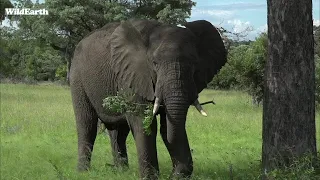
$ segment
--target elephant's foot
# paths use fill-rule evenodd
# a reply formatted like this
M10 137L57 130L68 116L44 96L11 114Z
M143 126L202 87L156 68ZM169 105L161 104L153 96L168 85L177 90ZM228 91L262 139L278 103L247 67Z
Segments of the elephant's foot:
M77 170L79 172L85 172L89 170L90 168L90 166L80 165L78 165Z
M159 169L157 168L151 168L153 167L149 168L144 169L144 170L141 175L141 179L146 180L155 180L159 179Z
M88 171L90 169L91 165L91 159L93 147L93 144L85 143L79 143L78 162L77 168L79 172Z
M172 173L170 179L189 179L191 177L193 170L193 165L191 164L189 165L180 164L176 165L172 171Z
M154 169L152 170L148 170L144 176L141 176L141 179L146 180L155 180L159 179L159 171L158 171Z
M90 168L90 161L87 160L89 159L79 159L77 167L78 172L84 172L89 170Z
M78 156L78 164L77 168L79 172L86 171L88 171L90 169L91 165L91 159L93 147L93 142L91 143L79 143Z
M128 159L127 157L118 157L114 159L114 167L117 169L122 171L123 170L127 170L129 168Z
M141 159L139 158L140 171L140 175L141 179L145 180L157 180L159 177L159 168L158 161L156 156L154 156L147 159ZM139 156L141 157L141 153ZM148 154L145 155L148 156Z
M126 157L120 157L114 160L115 167L116 166L120 166L120 167L124 166L128 167L129 166L128 163L128 158Z

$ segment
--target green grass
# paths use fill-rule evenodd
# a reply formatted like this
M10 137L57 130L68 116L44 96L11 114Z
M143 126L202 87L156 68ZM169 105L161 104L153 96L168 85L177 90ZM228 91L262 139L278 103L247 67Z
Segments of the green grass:
M106 165L113 163L111 154L109 138L103 134L98 134L93 154L91 171L87 173L76 173L77 147L77 141L74 117L69 88L64 86L48 85L0 84L1 92L1 164L0 171L1 179L42 179L131 179L139 179L136 150L132 135L129 135L127 142L130 168L126 171L117 171ZM200 102L214 99L217 105L207 105L203 107L208 112L208 117L201 116L192 106L189 110L187 124L187 128L190 145L193 150L194 168L193 179L230 179L230 167L232 166L234 179L251 179L259 177L259 168L261 156L261 142L262 108L252 106L250 97L243 93L232 91L211 91L207 90L200 94ZM158 136L158 151L161 179L168 177L171 171L171 161L159 134ZM317 133L320 126L319 112L317 112ZM318 133L318 149L320 149L320 137Z

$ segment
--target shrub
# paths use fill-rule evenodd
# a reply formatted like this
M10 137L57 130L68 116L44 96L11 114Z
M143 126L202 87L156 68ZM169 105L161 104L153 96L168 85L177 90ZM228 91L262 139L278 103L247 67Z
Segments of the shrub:
M61 65L56 69L55 75L55 78L56 80L65 81L67 77L67 65L65 64Z
M254 101L259 104L262 100L263 96L263 83L264 65L266 60L267 42L267 34L261 34L256 40L248 45L240 45L235 47L231 47L228 56L228 62L220 71L218 75L214 77L208 86L214 89L241 89L247 91L252 97Z

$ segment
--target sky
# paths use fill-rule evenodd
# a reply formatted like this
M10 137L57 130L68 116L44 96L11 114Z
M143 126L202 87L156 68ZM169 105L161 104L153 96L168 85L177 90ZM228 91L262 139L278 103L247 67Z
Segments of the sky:
M235 33L248 32L246 30L250 29L249 33L247 33L246 39L254 40L258 34L267 30L267 0L193 0L196 4L196 6L192 8L191 17L186 21L202 20L206 20L210 22L214 25L218 27L222 27L230 31ZM313 17L315 25L320 25L320 0L312 0L313 4ZM8 24L8 22L3 22L3 25ZM44 2L44 0L40 0L40 2ZM31 0L34 2L37 0Z
M201 19L209 21L214 25L218 27L222 27L232 32L238 33L243 32L247 29L250 28L252 31L248 34L246 39L250 39L252 40L260 33L267 30L267 0L204 0L193 0L198 4L192 9L191 16L188 21L200 20ZM320 0L312 0L313 4L313 14L314 24L320 25Z

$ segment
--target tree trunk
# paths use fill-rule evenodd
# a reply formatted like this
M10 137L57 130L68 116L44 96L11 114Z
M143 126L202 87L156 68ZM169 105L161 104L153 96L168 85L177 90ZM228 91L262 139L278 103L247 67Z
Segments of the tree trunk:
M299 157L307 153L310 153L316 156L315 107L315 87L314 56L312 6L312 0L267 0L268 10L268 37L269 41L268 52L268 58L266 63L265 72L264 106L263 109L263 130L262 161L263 171L268 172L273 169L284 165L288 165L292 157Z

